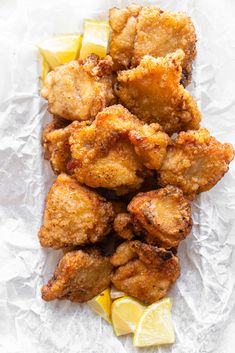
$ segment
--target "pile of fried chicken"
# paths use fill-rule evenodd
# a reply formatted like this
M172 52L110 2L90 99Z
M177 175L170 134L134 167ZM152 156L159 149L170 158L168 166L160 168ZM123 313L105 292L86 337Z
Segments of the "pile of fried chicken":
M153 303L164 296L180 275L180 264L177 255L177 248L180 242L189 235L192 226L191 203L199 193L209 190L222 178L234 156L234 149L230 144L217 141L205 128L200 127L201 115L197 103L185 87L191 82L192 64L196 56L196 34L192 21L186 14L179 12L165 12L154 6L147 7L132 5L124 9L112 8L109 12L109 20L112 33L107 57L101 60L92 54L84 60L76 60L57 67L47 75L41 93L48 102L48 109L54 119L44 128L43 139L46 159L50 161L54 173L58 175L47 196L43 224L39 233L40 244L44 247L63 249L64 254L57 267L53 276L42 289L42 298L47 301L61 299L82 302L90 300L112 284L119 290L145 303Z

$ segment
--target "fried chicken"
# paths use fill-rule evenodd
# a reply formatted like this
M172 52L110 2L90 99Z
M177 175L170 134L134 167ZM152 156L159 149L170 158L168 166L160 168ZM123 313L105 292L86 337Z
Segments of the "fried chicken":
M69 173L67 166L68 163L71 159L71 155L70 148L68 140L71 133L75 128L83 124L77 121L72 122L71 124L66 126L63 121L61 122L57 120L52 122L53 123L49 123L44 129L43 136L44 158L50 161L52 169L56 175L63 172Z
M160 167L166 152L167 145L169 141L169 137L161 131L160 127L156 124L149 127L144 127L142 123L126 109L120 105L113 105L99 113L94 121L91 125L74 130L69 139L71 147L72 160L68 167L73 170L78 181L92 187L101 187L115 190L120 194L126 193L134 189L138 189L146 176L150 174L144 165L148 166L152 163L152 168ZM146 155L152 156L148 162ZM152 160L155 156L155 161Z
M167 134L172 134L182 130L195 129L199 128L201 116L196 103L188 91L186 91L180 83L182 69L181 64L184 58L184 54L182 50L177 50L176 52L165 57L154 58L150 56L144 56L141 60L139 66L133 69L119 72L117 77L116 94L120 99L122 104L140 119L148 123L159 123Z
M136 153L139 157L144 165L148 168L158 170L161 166L166 155L166 151L167 147L171 142L170 138L167 134L163 132L159 124L155 124L145 125L141 126L130 131L129 138L134 147Z
M108 287L110 283L110 275L112 270L112 266L108 257L103 257L98 250L93 249L91 250L78 250L69 252L63 256L58 265L53 276L46 285L42 286L42 298L46 301L50 301L56 299L68 299L74 302L84 302L90 300Z
M191 79L192 63L196 56L196 35L194 26L191 20L185 13L179 12L170 12L164 11L155 6L143 7L136 5L132 5L123 9L111 8L109 14L109 19L112 32L110 47L110 54L114 61L115 67L119 69L128 69L126 68L137 66L144 55L150 55L154 57L161 57L180 49L184 50L185 56L182 62L182 82L185 86L189 83Z
M208 130L201 128L199 131L193 131L181 132L175 140L173 145L169 146L167 154L159 173L159 183L163 186L170 184L179 187L189 199L193 199L197 194L211 189L223 176L228 171L229 163L234 159L234 150L231 144L226 143L222 144L213 137L211 137Z
M140 11L142 7L138 5L133 4L123 9L113 8L109 9L109 21L112 31L110 46L110 54L114 62L114 66L116 70L121 69L129 68L131 64L131 60L134 54L134 48L136 33L136 29L138 17Z
M142 243L139 241L132 241L121 244L111 258L111 263L116 267L118 267L111 276L111 280L115 287L129 295L134 297L139 300L150 304L164 297L167 292L173 283L176 281L180 274L180 267L178 258L170 251Z
M48 110L52 113L69 120L77 120L81 121L93 119L100 110L114 102L114 97L112 89L112 59L108 56L104 59L99 61L97 56L93 54L82 60L72 61L58 67L47 75L44 85L41 91L41 95L48 100Z
M46 204L44 215L44 223L41 228L39 234L40 244L45 247L51 247L56 249L63 248L68 246L81 245L98 242L102 240L110 232L114 216L112 204L95 192L86 187L81 185L72 177L65 174L60 174L52 186L48 194Z
M119 214L114 223L114 227L118 234L119 234L125 238L131 239L133 233L145 235L145 242L167 248L177 247L180 241L184 239L190 232L192 225L190 202L183 196L183 193L179 188L168 186L164 188L144 193L140 193L129 203L128 208L130 215L126 214Z

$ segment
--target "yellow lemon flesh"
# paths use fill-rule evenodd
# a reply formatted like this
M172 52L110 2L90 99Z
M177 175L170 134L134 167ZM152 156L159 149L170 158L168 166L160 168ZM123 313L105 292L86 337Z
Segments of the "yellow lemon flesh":
M82 42L82 44L80 52L80 58L82 59L86 58L89 54L95 54L99 56L100 58L104 58L106 56L107 52L109 39L110 29L108 22L102 22L89 20L85 20L87 21L84 21L84 34Z
M171 315L171 308L172 306L170 298L165 298L147 307L140 319L136 328L134 335L134 345L137 347L143 347L159 345L164 344L169 344L174 342L175 338Z
M50 70L50 68L45 59L43 59L42 66L42 70L41 79L44 83L45 78Z
M57 66L76 59L78 57L81 45L82 38L82 34L68 34L66 35L56 36L49 39L45 40L38 45L39 50L41 54L51 69L55 69Z
M114 330L117 336L126 335L126 334L134 332L136 326L146 307L131 297L125 296L114 301L112 305L112 322Z
M110 323L111 323L110 317L111 315L111 306L112 302L110 296L110 290L108 287L107 289L89 301L87 302L89 306L95 313L99 315L103 318Z
M110 291L110 295L111 299L114 299L112 300L123 297L124 295L125 297L125 293L116 289L114 286L112 286Z

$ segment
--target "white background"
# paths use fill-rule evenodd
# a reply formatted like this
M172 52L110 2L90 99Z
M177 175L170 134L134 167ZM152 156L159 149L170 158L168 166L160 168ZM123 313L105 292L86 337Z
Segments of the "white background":
M49 277L60 255L59 251L41 250L36 234L41 224L45 195L53 179L48 163L43 161L40 141L42 128L47 119L46 104L39 98L39 87L40 63L36 46L38 40L57 33L77 32L82 30L82 20L88 18L106 18L108 6L128 4L128 1L60 0L0 0L0 189L0 353L133 353L137 351L132 345L131 337L118 339L113 335L112 328L89 310L88 306L63 302L43 303L40 297L40 289ZM234 285L235 258L234 254L235 236L235 163L233 163L228 174L214 189L201 195L193 204L194 224L192 233L180 246L179 254L182 266L182 274L170 295L173 299L173 314L176 332L176 343L172 346L159 349L139 350L139 352L182 353L234 353L235 339L235 296ZM167 10L185 10L193 17L198 33L198 56L194 71L194 80L190 90L197 99L203 114L203 124L220 140L235 143L235 0L163 0L153 2Z

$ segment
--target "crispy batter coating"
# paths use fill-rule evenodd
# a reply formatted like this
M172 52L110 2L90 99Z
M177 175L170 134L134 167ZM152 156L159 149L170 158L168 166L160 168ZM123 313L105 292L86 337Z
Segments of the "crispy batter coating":
M147 54L156 57L161 57L180 49L184 51L185 55L182 63L183 73L182 77L183 84L186 85L190 82L192 67L192 63L196 56L196 35L194 26L190 18L184 12L171 12L163 11L156 7L152 6L142 8L139 15L137 25L137 32L135 40L134 55L132 62L134 66L139 63L142 57Z
M99 61L97 56L93 54L82 60L72 61L58 67L53 71L49 72L45 80L44 86L41 91L41 95L48 100L48 110L53 114L55 114L69 120L77 120L81 121L93 119L100 110L114 102L114 97L112 89L112 59L108 56L104 59Z
M171 186L166 186L168 187L148 192L139 194L132 200L128 206L128 210L133 217L133 221L142 229L146 236L145 241L148 243L155 244L164 248L168 248L177 247L180 241L184 239L190 232L192 225L190 202L183 196L183 192L178 188Z
M70 136L69 141L73 158L69 166L73 170L78 181L92 187L101 187L115 190L120 194L126 193L133 189L138 189L144 180L145 176L149 174L143 164L149 165L152 160L147 163L146 156L148 154L156 157L156 161L153 167L154 169L157 163L159 167L166 153L166 146L169 139L167 135L161 131L159 127L146 127L146 131L151 130L149 136L145 132L144 124L120 105L113 105L99 113L94 121L91 125L75 130ZM138 134L141 136L138 140Z
M69 170L67 169L67 165L71 158L70 146L68 140L71 132L82 124L77 121L72 122L70 125L63 125L64 121L60 123L60 122L56 120L49 124L44 128L43 135L44 158L50 161L53 170L56 175L63 172L69 173Z
M178 258L170 251L142 243L139 241L132 241L130 242L125 242L118 247L115 253L111 258L111 262L114 266L118 267L112 275L111 280L115 287L129 295L134 297L141 301L148 303L152 303L164 297L171 286L177 279L180 274L180 267Z
M69 140L71 147L71 151L73 159L72 164L74 168L74 172L78 181L92 187L100 187L113 189L122 193L128 192L129 188L138 188L143 181L145 169L141 163L132 146L128 139L128 133L132 128L134 129L136 124L139 124L138 120L120 105L108 107L97 115L96 119L91 125L81 129L76 130L71 136Z
M180 83L182 69L181 64L184 58L184 54L182 50L177 50L176 52L165 57L154 58L150 56L144 56L140 62L139 66L133 69L119 72L117 77L118 83L116 86L116 93L120 99L122 104L140 119L148 123L155 122L159 123L168 134L172 134L183 130L194 129L198 129L201 117L196 102Z
M131 240L137 232L137 234L138 234L140 230L134 226L136 225L133 218L131 214L123 212L119 212L115 217L113 226L116 233L122 238L127 240Z
M133 4L123 9L113 8L109 9L109 21L112 31L112 35L110 45L110 54L114 62L114 66L116 70L130 67L132 58L134 54L134 46L136 34L136 28L138 16L140 11L142 7L138 5Z
M114 215L112 204L95 192L86 187L81 185L72 177L65 174L60 174L52 186L48 194L46 204L44 215L44 223L41 228L39 234L40 244L45 247L51 247L57 249L69 246L79 245L93 243L100 241L110 232Z
M184 12L170 12L164 11L154 6L144 7L136 5L132 5L123 9L111 8L109 18L112 34L110 46L110 54L114 61L115 67L119 69L126 69L138 65L141 59L145 55L150 55L154 57L161 57L180 49L184 50L185 56L182 62L183 69L182 76L182 82L185 86L190 82L192 67L192 63L196 56L196 35L194 26L190 18Z
M158 170L161 166L166 155L167 146L171 143L170 137L165 133L162 130L161 126L157 123L148 125L146 124L129 132L129 138L131 142L135 147L135 152L140 158L142 162L146 167L150 169L154 169Z
M112 270L112 266L108 257L102 257L98 250L93 249L85 251L79 250L69 252L63 256L58 265L53 276L46 285L42 286L42 298L46 301L50 301L56 299L68 299L75 302L82 302L90 300L108 287L110 283L110 275Z
M162 186L169 184L181 188L184 193L188 198L193 199L196 195L198 193L209 190L219 181L228 170L230 161L234 158L234 150L231 144L226 143L222 144L213 137L211 137L208 130L202 128L197 131L180 132L173 145L168 147L168 152L160 171L159 181Z

